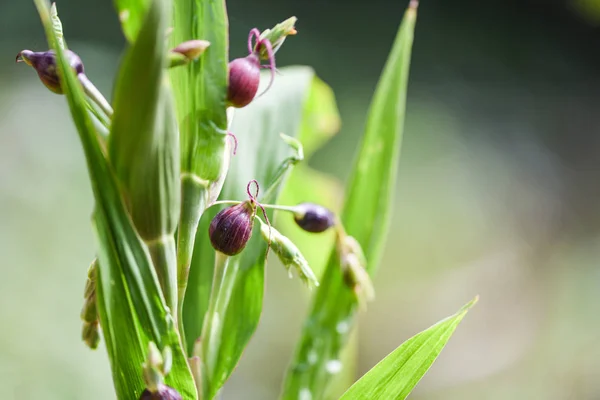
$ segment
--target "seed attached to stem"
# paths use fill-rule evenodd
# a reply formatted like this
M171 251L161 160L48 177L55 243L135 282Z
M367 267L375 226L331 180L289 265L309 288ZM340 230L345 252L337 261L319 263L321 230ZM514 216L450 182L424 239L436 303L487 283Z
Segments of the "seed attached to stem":
M210 42L203 40L189 40L181 43L171 50L173 52L178 53L184 56L191 61L198 59L199 56L203 54L206 49L210 46Z
M328 209L320 205L312 203L302 203L293 208L295 222L304 230L313 233L320 233L325 231L335 224L335 215Z
M63 94L57 69L55 52L51 50L43 52L35 52L28 50L23 50L16 56L16 62L23 62L28 65L33 67L36 71L41 81L48 89L57 94ZM64 52L70 65L77 75L84 74L84 67L82 62L78 55L69 50L65 50Z
M234 59L229 64L229 81L227 97L227 101L228 105L236 108L242 108L249 104L255 97L260 83L260 55L262 51L267 51L269 64L267 67L271 72L271 77L270 82L265 92L270 88L273 82L276 67L275 64L275 58L271 42L265 38L261 39L259 30L255 28L250 31L248 39L248 50L249 54L247 57ZM255 44L252 43L254 38L257 39Z
M242 108L249 104L254 98L258 90L260 79L260 62L258 57L254 52L246 57L236 59L230 62L229 67L229 81L227 97L229 105L238 108Z
M259 190L259 186L257 180L251 180L247 186L247 191L249 199L243 202L227 208L219 212L213 219L209 227L209 236L213 247L218 251L228 256L232 256L238 254L244 249L252 234L257 207L261 209L269 228L270 224L265 209L257 200ZM256 190L254 194L249 191L252 184L255 184ZM268 254L270 246L266 249Z
M374 288L366 268L367 262L361 247L354 237L346 235L340 227L337 239L337 251L345 285L351 289L361 308L366 308L366 303L373 300L375 296Z
M256 203L251 199L240 204L229 207L219 212L213 219L209 227L209 236L213 247L218 251L229 256L239 254L245 247L251 236L256 212Z

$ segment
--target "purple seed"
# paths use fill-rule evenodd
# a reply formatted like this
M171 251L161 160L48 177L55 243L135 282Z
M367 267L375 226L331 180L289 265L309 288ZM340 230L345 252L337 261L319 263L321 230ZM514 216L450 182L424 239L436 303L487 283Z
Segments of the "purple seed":
M164 386L155 392L152 392L146 388L140 397L139 400L182 400L182 396L174 389L168 386Z
M32 66L37 72L40 79L48 89L57 94L62 94L62 90L56 64L56 53L52 50L44 52L35 52L28 50L23 50L17 55L16 62L24 62L28 65ZM84 73L84 66L78 55L69 50L65 50L64 53L70 65L76 73L78 75Z
M258 55L255 52L246 57L235 59L229 63L229 81L227 99L229 105L238 108L244 107L252 101L256 95L260 81L260 63Z
M296 223L303 229L308 232L317 233L323 232L335 224L335 215L328 209L320 205L312 203L303 203L294 207L295 214L294 218Z
M222 253L231 256L239 254L245 247L252 234L254 219L256 208L254 201L248 200L243 203L229 207L219 212L213 219L209 227L209 236L213 247Z

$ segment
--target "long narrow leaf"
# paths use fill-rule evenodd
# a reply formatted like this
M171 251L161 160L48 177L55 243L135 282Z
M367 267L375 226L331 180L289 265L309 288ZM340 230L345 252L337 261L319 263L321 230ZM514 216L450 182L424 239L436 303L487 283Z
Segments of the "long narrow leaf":
M115 178L108 163L87 111L82 88L57 42L50 18L49 6L45 0L35 0L47 35L50 47L56 51L58 68L62 84L84 151L96 203L95 224L100 249L99 256L100 263L98 300L99 316L104 330L118 398L123 399L137 399L143 389L141 366L145 359L145 349L149 340L156 342L160 347L169 346L173 349L174 362L172 371L167 380L168 384L180 391L185 398L196 399L196 393L187 364L179 343L179 339L166 310L164 301L146 249L133 228L120 196Z
M114 0L115 6L117 8L119 19L121 23L124 34L128 41L134 42L141 27L150 0Z
M458 325L472 306L477 302L477 298L475 298L454 315L441 321L424 331L409 339L396 349L369 371L349 389L344 394L339 400L369 399L374 400L401 400L405 399L431 366L446 344Z
M148 245L168 306L175 314L177 301L177 282L175 246L173 237L179 215L180 200L179 195L179 141L172 100L165 69L166 59L166 41L164 33L170 20L169 1L160 1L151 3L137 38L125 55L116 84L114 100L114 113L108 145L109 158L127 199L128 209L137 232Z
M412 2L405 14L393 47L378 85L369 112L365 134L348 184L347 199L341 217L348 234L354 237L363 248L368 264L368 273L373 274L377 268L389 223L391 198L394 187L404 121L407 84L416 15L416 2ZM329 362L338 360L348 337L355 313L356 303L352 293L344 284L337 256L333 253L330 258L319 288L314 298L311 312L304 326L302 335L284 384L283 399L297 399L304 388L311 388L317 399L322 397L333 378L327 367Z

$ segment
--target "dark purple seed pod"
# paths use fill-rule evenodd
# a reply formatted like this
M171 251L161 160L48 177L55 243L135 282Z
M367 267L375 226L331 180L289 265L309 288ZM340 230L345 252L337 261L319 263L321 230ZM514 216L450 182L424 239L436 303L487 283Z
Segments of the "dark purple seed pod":
M240 204L229 207L219 212L213 219L209 227L209 236L213 247L218 251L226 255L231 256L238 254L244 249L248 241L251 237L256 210L256 206L254 200L249 200Z
M28 50L23 50L17 55L16 60L18 62L23 62L35 69L40 79L45 86L54 93L63 94L57 69L55 52L51 50L44 52L35 52ZM69 50L65 50L64 52L70 65L76 73L78 75L84 73L84 67L82 62L78 55Z
M317 233L323 232L335 224L335 215L328 209L320 205L312 203L302 203L293 208L294 210L294 220L301 228L308 232Z
M152 392L146 388L140 397L139 400L182 400L182 396L174 389L168 386L163 385L160 389L155 392Z
M237 108L241 108L246 106L253 100L257 93L260 81L260 61L257 53L252 53L246 57L235 59L229 63L229 81L227 97L228 105Z

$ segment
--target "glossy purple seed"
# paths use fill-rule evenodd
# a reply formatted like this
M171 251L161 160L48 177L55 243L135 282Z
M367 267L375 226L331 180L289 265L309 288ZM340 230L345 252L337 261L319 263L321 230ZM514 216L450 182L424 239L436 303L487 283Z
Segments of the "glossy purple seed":
M260 63L258 55L255 52L246 57L235 59L229 63L229 81L227 97L227 101L229 105L237 108L241 108L246 106L253 100L257 93L260 81Z
M213 219L209 227L209 236L213 247L225 255L232 256L240 253L245 247L252 234L255 212L255 204L250 200L243 203L229 207L219 212Z
M320 205L312 203L303 203L294 207L295 213L294 219L299 226L306 231L313 233L318 233L323 232L335 224L335 215L328 209Z

